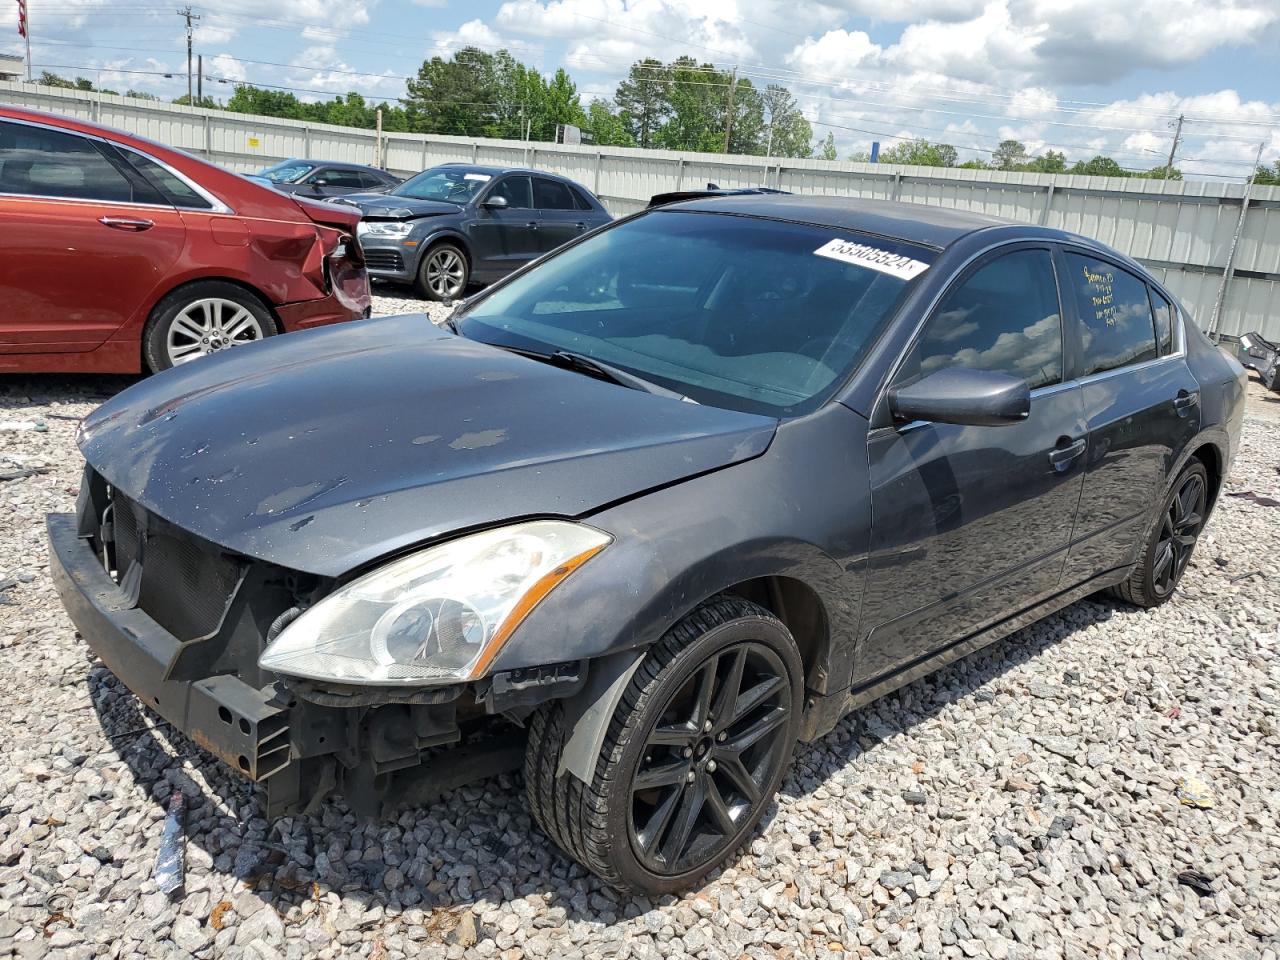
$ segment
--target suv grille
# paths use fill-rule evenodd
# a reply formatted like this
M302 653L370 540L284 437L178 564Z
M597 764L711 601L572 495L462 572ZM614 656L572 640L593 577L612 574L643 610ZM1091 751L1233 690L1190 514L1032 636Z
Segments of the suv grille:
M187 641L210 634L216 629L240 576L241 566L236 560L187 535L114 490L112 500L116 568L123 582L132 563L140 562L142 572L137 606L181 641Z
M403 261L400 251L389 249L373 249L365 248L364 252L366 267L371 270L382 270L399 272L403 270Z

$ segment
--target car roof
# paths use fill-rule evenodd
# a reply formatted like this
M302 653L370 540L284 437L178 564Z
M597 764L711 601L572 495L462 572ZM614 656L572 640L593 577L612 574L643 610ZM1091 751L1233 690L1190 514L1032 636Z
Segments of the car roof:
M302 163L333 168L366 171L386 175L386 171L372 166L352 162L323 160L307 158L291 158L272 165L275 166L290 163Z
M434 169L440 167L454 167L480 173L488 174L493 176L510 173L534 174L552 179L573 182L567 177L547 170L518 166L507 166L478 164L462 161L448 161L427 169Z
M982 229L1001 226L1027 226L1016 221L950 208L905 202L847 197L801 195L754 194L701 198L655 208L655 212L678 210L692 210L733 214L808 223L888 237L943 250L961 237ZM1035 228L1028 227L1029 232L1038 233Z

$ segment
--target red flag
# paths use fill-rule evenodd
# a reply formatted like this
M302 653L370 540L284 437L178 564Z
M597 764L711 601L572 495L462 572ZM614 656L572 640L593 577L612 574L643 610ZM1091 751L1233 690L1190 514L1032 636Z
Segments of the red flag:
M27 38L27 21L26 0L17 0L18 18L18 31L20 36Z

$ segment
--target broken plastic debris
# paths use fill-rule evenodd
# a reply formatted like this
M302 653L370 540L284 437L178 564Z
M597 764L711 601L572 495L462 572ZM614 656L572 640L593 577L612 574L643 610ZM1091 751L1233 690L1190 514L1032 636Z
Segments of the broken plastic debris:
M170 799L154 874L158 889L171 898L181 894L184 884L185 862L185 839L184 832L186 800L181 791L174 791Z
M26 420L20 421L0 421L0 431L28 431L45 432L47 428L46 424L42 421Z
M1211 896L1213 892L1211 878L1199 870L1183 870L1176 875L1178 883L1189 887L1201 897Z
M1188 774L1179 779L1178 784L1177 795L1181 804L1203 809L1213 808L1215 801L1212 787L1205 781L1193 775Z

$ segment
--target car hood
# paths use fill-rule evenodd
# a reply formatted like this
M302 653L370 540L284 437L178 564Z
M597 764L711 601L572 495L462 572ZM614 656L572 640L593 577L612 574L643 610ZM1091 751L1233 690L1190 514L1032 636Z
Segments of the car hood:
M106 402L83 422L79 446L90 465L116 489L166 520L235 552L322 576L339 576L378 558L452 533L528 517L578 517L640 493L757 456L769 446L777 421L627 389L447 333L421 315L406 315L294 333L222 353L149 378Z
M342 203L350 204L359 208L366 218L401 220L460 213L461 208L457 204L441 201L426 200L383 193L364 192L366 193L349 194L335 199Z

